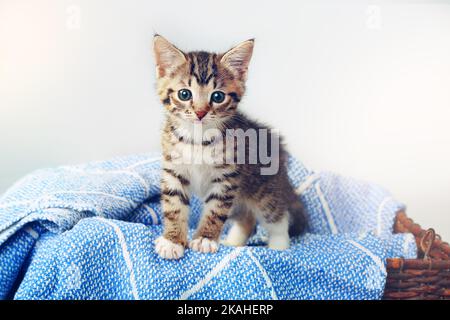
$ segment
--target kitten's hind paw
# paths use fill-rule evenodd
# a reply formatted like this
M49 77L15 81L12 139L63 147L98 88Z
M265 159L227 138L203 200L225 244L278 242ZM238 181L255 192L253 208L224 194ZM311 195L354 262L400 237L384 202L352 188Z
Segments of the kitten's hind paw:
M269 248L275 250L285 250L289 248L290 246L290 240L288 236L287 235L285 236L280 236L270 237L268 245Z
M155 249L159 256L163 258L164 259L180 259L184 254L184 248L182 245L174 243L171 241L161 236L155 240Z
M217 241L202 237L201 237L191 241L189 245L191 249L192 249L199 252L206 253L214 253L218 251L218 246L219 248Z
M227 238L222 240L221 239L220 244L221 244L225 246L236 247L240 247L245 246L245 243L236 241L233 240L235 239L232 239Z

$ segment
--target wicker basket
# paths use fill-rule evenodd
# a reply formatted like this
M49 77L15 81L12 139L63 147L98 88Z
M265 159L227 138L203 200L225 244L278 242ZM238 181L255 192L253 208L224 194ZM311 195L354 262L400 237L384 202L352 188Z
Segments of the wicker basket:
M419 250L418 259L409 259L395 258L387 260L387 279L384 296L384 299L395 300L427 300L450 299L450 247L448 243L443 242L433 229L425 230L408 218L404 212L399 212L396 219L394 230L397 233L411 232L415 237L417 245Z

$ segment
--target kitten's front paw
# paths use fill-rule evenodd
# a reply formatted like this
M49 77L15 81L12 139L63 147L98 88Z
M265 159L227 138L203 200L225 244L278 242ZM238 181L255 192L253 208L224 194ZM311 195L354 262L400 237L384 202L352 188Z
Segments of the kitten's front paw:
M217 241L211 240L207 238L200 237L191 241L189 245L191 249L204 253L214 253L218 251L218 245Z
M164 259L178 259L184 256L184 248L182 245L174 243L171 241L161 236L155 240L155 249L159 256L163 258Z

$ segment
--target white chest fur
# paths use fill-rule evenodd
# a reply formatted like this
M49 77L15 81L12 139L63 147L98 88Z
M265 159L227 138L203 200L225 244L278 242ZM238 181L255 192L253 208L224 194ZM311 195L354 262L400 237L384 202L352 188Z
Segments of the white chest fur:
M221 185L217 183L213 183L213 179L222 178L227 169L217 168L217 164L220 163L218 158L211 162L211 157L208 157L207 160L201 158L200 152L207 153L211 147L203 147L201 152L200 149L193 151L195 156L184 158L181 163L173 164L171 166L174 171L188 179L190 183L187 187L187 191L191 194L194 194L203 200L212 193L221 193ZM180 152L182 148L187 148L187 144L178 144L176 149ZM193 149L189 150L192 152Z
M189 168L190 174L190 178L191 182L189 187L189 191L194 194L202 198L206 197L211 191L212 187L212 181L216 176L214 167L206 164L200 165L191 165Z
M185 137L185 141L194 141L194 143L181 142L174 145L172 150L178 160L176 164L172 164L175 171L189 180L189 185L187 188L190 193L204 199L210 194L221 190L215 190L219 186L211 181L215 179L223 176L225 170L216 168L217 164L223 164L223 143L218 141L223 135L217 129L203 132L202 130L196 133L194 129L188 126L179 126L177 130L177 135ZM203 145L203 141L217 141L210 145Z

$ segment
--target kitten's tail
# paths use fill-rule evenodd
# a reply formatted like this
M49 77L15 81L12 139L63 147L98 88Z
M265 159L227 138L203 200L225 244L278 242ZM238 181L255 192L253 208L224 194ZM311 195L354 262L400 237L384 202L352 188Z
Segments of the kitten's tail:
M289 204L288 210L290 215L289 236L291 237L300 235L305 232L307 225L307 220L305 212L304 207L297 195L293 191L293 195L291 196L291 200Z

